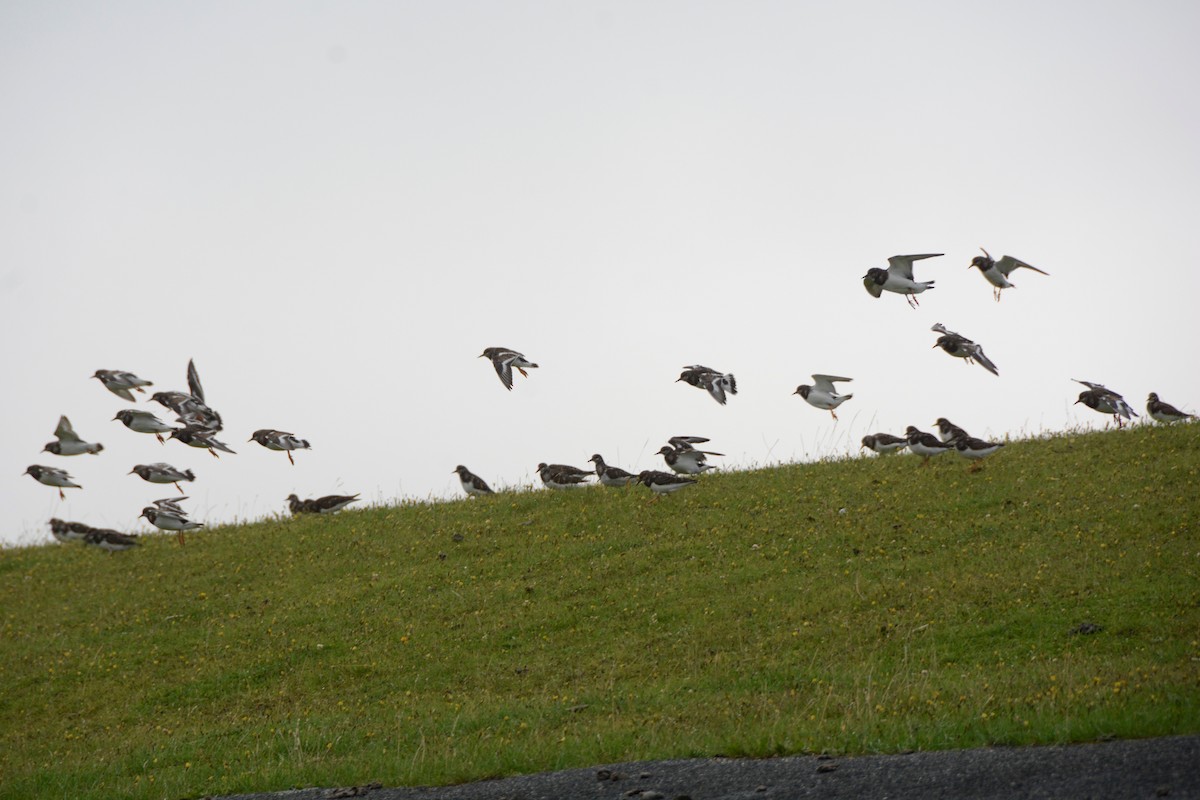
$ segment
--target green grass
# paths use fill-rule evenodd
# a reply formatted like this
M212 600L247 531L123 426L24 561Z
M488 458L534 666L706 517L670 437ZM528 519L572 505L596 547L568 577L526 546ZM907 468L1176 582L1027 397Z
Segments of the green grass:
M476 501L408 505L215 529L177 546L173 536L152 537L143 548L116 555L62 544L0 551L0 644L5 678L0 698L0 795L7 797L188 797L309 785L436 784L625 760L709 755L750 756L814 752L863 753L1200 732L1200 424L1013 442L974 475L953 455L922 468L914 457L868 458L708 476L699 486L657 501L642 489L508 494ZM1084 621L1104 626L1096 635L1071 634Z

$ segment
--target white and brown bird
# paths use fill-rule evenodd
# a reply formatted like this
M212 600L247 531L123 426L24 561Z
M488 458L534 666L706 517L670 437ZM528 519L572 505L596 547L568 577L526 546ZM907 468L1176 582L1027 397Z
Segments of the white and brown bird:
M816 408L829 411L836 422L838 418L834 410L846 401L852 398L853 394L842 395L837 392L834 383L839 382L851 382L850 378L819 374L815 374L811 376L814 382L812 385L801 385L792 393L799 395L807 402Z
M120 397L132 402L136 401L130 390L135 390L143 394L145 390L141 387L154 385L149 381L144 380L130 372L115 370L97 370L92 377L100 380L106 389Z
M52 535L57 541L64 543L75 541L83 541L86 535L94 529L84 523L64 521L53 517L49 522Z
M707 455L721 455L693 449L681 450L664 445L656 454L663 456L669 468L675 473L689 475L701 474L716 467L707 463Z
M215 438L215 432L205 427L199 426L188 426L183 428L173 429L169 438L175 439L189 446L201 449L207 449L213 457L219 458L216 452L218 450L232 454L237 454L224 443Z
M920 430L911 425L906 428L906 437L908 444L908 448L910 452L923 457L922 466L928 464L930 458L937 456L955 449L955 445L950 442L943 442L932 434Z
M25 472L44 485L57 488L61 499L66 500L62 488L83 488L78 484L74 483L72 478L65 470L39 465L30 465Z
M954 424L944 417L939 417L934 423L941 441L945 442L952 443L961 438L969 438L968 433L962 428Z
M290 494L286 499L292 514L297 515L302 513L331 514L337 512L352 503L358 501L359 493L352 496L334 495L323 496L319 498L301 500L296 494Z
M547 464L543 462L537 466L537 471L544 485L552 489L564 489L584 485L589 477L593 476L593 472L569 465L559 464Z
M160 444L165 442L161 434L173 432L175 428L159 419L151 412L142 410L126 409L117 413L113 420L119 420L128 428L135 432L155 435Z
M139 517L144 517L153 525L160 529L176 532L179 544L184 545L184 532L202 528L203 524L189 520L186 515L175 510L164 507L152 505L145 507Z
M1099 412L1112 415L1119 428L1123 427L1122 418L1130 420L1137 415L1121 395L1100 384L1078 379L1071 379L1088 387L1088 391L1080 392L1076 404L1081 403Z
M173 484L182 495L184 491L178 484L182 481L195 481L195 476L191 470L180 470L165 462L156 462L149 464L139 464L134 466L128 474L135 474L148 482L158 484Z
M636 481L637 476L618 467L606 464L601 454L595 454L588 460L595 464L595 471L601 485L613 487L620 487L627 486Z
M732 373L726 373L698 364L684 367L682 372L675 382L684 382L692 386L703 389L708 392L713 399L723 406L727 403L727 395L737 395L737 385L735 377Z
M311 449L309 442L294 435L294 434L273 429L259 429L253 433L249 441L254 441L268 449L285 452L290 462L295 464L291 454L291 450L302 449Z
M977 363L996 376L1000 375L994 363L985 355L981 346L962 335L949 330L940 322L930 327L933 331L942 333L933 346L935 348L939 347L953 357L964 359L966 364Z
M992 259L986 250L980 247L984 255L974 257L968 268L977 268L993 287L994 299L999 303L1002 290L1015 287L1007 278L1015 269L1026 268L1043 275L1050 274L1023 261L1007 255L998 260Z
M526 369L538 368L538 364L532 362L519 352L508 348L498 347L488 347L480 354L479 358L488 358L492 363L499 378L507 390L511 391L513 387L512 369L517 369L524 377L529 377Z
M482 496L495 493L486 482L463 465L459 465L452 471L458 474L463 490L470 496Z
M973 461L969 471L974 472L981 468L979 461L1004 447L1004 443L992 443L972 437L966 436L953 440L954 447L960 455Z
M109 552L119 552L128 550L141 545L136 535L122 533L109 529L91 529L84 538L84 543Z
M864 436L861 441L861 447L869 449L878 454L882 455L898 451L906 447L909 444L905 438L881 432Z
M64 456L70 456L82 454L97 454L104 449L102 444L85 442L75 432L68 418L64 415L60 417L54 434L57 440L46 444L42 451Z
M656 494L668 494L698 484L697 480L666 472L651 470L646 470L639 473L637 477L637 482L645 486Z
M1160 400L1156 393L1151 392L1148 397L1146 409L1149 416L1156 421L1163 423L1170 423L1196 419L1195 415L1186 413Z
M888 259L888 269L872 268L862 278L866 290L875 298L881 297L883 290L905 295L910 306L916 308L919 304L915 296L934 287L934 281L921 282L914 279L913 266L915 261L940 256L944 254L917 254L913 255L895 255Z

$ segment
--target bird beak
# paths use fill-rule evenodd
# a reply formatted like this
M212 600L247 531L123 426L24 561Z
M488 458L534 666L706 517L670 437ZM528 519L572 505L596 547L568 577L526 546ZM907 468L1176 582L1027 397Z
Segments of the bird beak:
M1078 399L1072 404L1078 404L1082 401Z
M935 343L932 347L933 348L937 348L939 345Z
M683 378L681 377L679 378L677 378L675 382L679 382L683 380Z
M135 472L134 470L130 470L127 474L135 474Z

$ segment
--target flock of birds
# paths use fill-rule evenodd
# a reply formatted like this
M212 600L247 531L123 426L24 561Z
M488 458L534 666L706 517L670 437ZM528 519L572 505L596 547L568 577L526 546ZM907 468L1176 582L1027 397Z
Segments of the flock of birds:
M536 470L545 487L556 489L576 488L594 478L603 486L620 487L638 484L661 496L698 484L697 476L715 468L707 458L723 454L697 448L710 440L700 436L674 436L657 452L671 471L645 470L635 474L606 463L598 452L590 458L593 470L568 465L540 463ZM218 452L236 452L216 438L223 430L222 418L207 402L193 360L187 370L188 392L157 392L148 398L174 413L176 426L163 421L147 409L123 409L113 417L133 432L155 436L161 444L167 437L218 456ZM970 471L978 470L981 461L1005 445L975 438L943 417L936 420L937 436L908 425L903 437L881 432L864 436L861 446L881 455L907 450L923 457L923 465L934 457L953 450L973 462ZM934 281L916 281L913 263L944 254L892 255L886 269L872 268L862 278L865 289L877 299L886 291L903 295L912 308L920 307L917 296L934 287ZM137 536L56 519L50 520L51 534L61 542L80 541L113 552L138 546ZM735 375L695 363L685 367L676 381L704 390L721 406L738 393ZM154 500L139 514L160 530L175 532L182 545L185 532L201 528L180 505L188 497ZM836 422L836 409L854 396L840 393L835 385L852 381L847 377L814 373L812 384L800 384L794 392L814 408L828 411ZM1098 383L1073 379L1087 387L1075 401L1114 418L1118 427L1137 415L1120 394ZM985 355L982 346L938 323L930 329L940 335L933 346L999 376L998 367ZM1008 276L1021 267L1045 275L1049 274L1010 255L995 261L985 250L971 261L993 287L994 298L999 301L1003 290L1013 287ZM514 369L526 378L537 365L516 349L488 346L479 356L490 360L503 386L512 391ZM65 416L60 418L54 437L42 450L61 457L101 453L104 445L83 440ZM152 383L124 370L97 370L94 375L111 393L133 403ZM172 484L183 495L181 483L195 481L195 473L161 462L135 465L129 472L152 484ZM332 514L358 500L359 495L331 495L305 500L292 493L285 499L292 514ZM293 451L312 448L307 440L277 429L258 429L248 439L270 450L284 452L294 465ZM32 464L25 472L42 484L57 488L61 499L65 488L81 488L64 469ZM1152 391L1147 400L1147 412L1153 420L1167 424L1195 418L1164 402ZM463 465L454 468L466 493L473 497L494 493L485 481Z

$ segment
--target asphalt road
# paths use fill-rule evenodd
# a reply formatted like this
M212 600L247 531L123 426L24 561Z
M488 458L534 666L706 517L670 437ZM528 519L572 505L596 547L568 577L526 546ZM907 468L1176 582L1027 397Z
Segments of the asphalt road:
M891 800L973 800L985 798L1042 798L1058 800L1132 800L1140 798L1200 799L1200 735L1061 746L982 749L839 758L803 757L760 759L730 759L716 758L627 763L522 776L447 787L388 788L367 784L358 787L314 788L263 794L240 795L222 800L331 800L342 797L365 797L371 800L696 800L781 800L795 798L887 798Z

